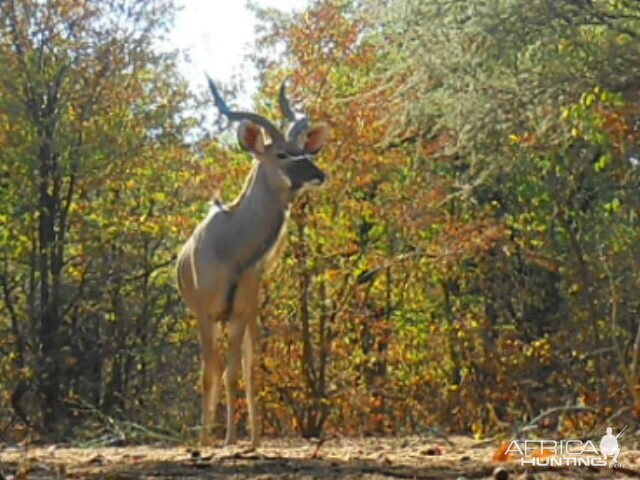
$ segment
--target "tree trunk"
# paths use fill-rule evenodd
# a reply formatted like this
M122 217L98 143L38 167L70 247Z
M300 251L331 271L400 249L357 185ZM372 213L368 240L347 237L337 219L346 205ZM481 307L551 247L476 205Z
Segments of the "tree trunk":
M58 258L60 249L56 248L56 233L55 224L59 202L56 196L59 191L57 187L59 174L56 155L52 147L54 129L50 126L46 126L39 131L40 145L38 153L39 167L39 187L38 210L39 214L38 247L39 260L38 264L40 299L39 320L40 360L39 389L43 402L41 406L43 425L48 433L55 437L57 432L60 404L60 348L58 335L61 323L60 298L60 273L62 261Z

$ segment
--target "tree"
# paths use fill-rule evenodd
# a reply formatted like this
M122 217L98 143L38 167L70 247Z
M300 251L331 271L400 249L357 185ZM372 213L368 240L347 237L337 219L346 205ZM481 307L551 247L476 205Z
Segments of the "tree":
M28 392L36 392L44 430L55 437L74 395L87 395L98 404L113 402L113 395L125 395L127 376L141 365L130 356L134 345L149 342L149 325L160 325L175 308L166 274L157 274L170 263L175 242L167 235L175 235L174 225L160 223L169 210L179 215L179 206L168 190L174 190L182 160L190 155L182 140L193 121L183 113L189 99L175 69L175 54L158 52L153 43L167 29L173 10L172 2L42 2L24 0L1 3L0 56L3 71L0 85L2 129L2 187L8 201L2 211L5 222L0 279L7 314L1 326L11 332L12 365L16 368L11 402L25 420L34 413L20 399ZM108 335L125 335L115 352L110 351ZM134 309L125 299L135 294L140 306Z
M556 395L536 399L536 405L578 397L611 409L620 398L611 375L611 368L621 368L631 392L638 381L627 376L635 333L633 324L621 320L619 306L632 300L619 296L626 287L607 285L607 278L632 280L623 264L635 262L628 256L621 264L618 228L624 224L625 238L637 238L632 215L637 176L628 161L630 149L639 136L635 125L637 94L633 79L640 65L637 36L639 18L636 2L517 1L469 2L420 1L379 2L377 21L386 43L380 45L390 62L390 72L384 77L396 93L390 107L390 142L411 132L423 140L421 155L426 169L451 180L444 206L465 224L478 215L488 215L503 228L506 254L482 258L479 265L456 274L457 281L477 286L460 293L485 302L486 327L495 330L509 326L533 333L538 323L538 340L521 338L536 351L550 348L556 358L581 358L581 362L565 362L566 377L554 377ZM513 352L498 360L504 385L511 375L505 367ZM493 270L490 290L485 282L477 283L479 273ZM498 330L493 341L482 340L489 353L500 343ZM607 351L612 338L624 337L627 342ZM534 285L547 285L544 291Z

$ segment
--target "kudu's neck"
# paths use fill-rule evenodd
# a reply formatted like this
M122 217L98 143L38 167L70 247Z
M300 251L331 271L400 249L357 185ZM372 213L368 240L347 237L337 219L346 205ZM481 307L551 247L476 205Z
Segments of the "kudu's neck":
M246 207L256 208L264 213L274 212L275 215L277 211L285 212L288 210L291 199L289 193L281 190L274 186L269 180L269 174L261 163L257 162L253 167L243 191L233 204L239 208Z
M287 195L269 182L268 173L262 164L258 164L251 173L245 189L234 204L233 210L230 212L237 227L238 238L235 240L242 258L237 259L241 272L258 263L276 243L286 220L290 200Z

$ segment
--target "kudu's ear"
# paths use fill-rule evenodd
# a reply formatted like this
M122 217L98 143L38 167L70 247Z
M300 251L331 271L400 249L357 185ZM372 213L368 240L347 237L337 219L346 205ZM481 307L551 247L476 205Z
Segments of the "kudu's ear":
M264 153L265 149L264 144L264 137L261 128L256 124L247 120L243 120L238 127L237 134L238 141L243 148L249 151L260 154Z
M321 149L330 137L330 130L328 126L324 124L314 126L307 131L305 138L304 147L305 151L315 154Z

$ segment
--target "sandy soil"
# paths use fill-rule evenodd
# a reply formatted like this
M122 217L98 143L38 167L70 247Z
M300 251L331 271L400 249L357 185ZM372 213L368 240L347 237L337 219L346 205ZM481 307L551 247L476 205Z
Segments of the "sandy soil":
M331 439L321 443L302 440L264 440L264 446L252 452L242 443L235 447L204 448L145 446L116 447L81 449L54 445L42 447L3 447L0 451L0 480L90 478L111 480L120 479L167 479L171 478L192 479L310 479L317 478L350 479L479 479L483 478L537 480L556 479L640 478L640 450L624 449L619 461L625 466L620 469L585 467L535 467L523 468L514 460L499 462L491 460L498 448L498 441L479 442L463 437L453 437L447 440L411 437L391 439Z

